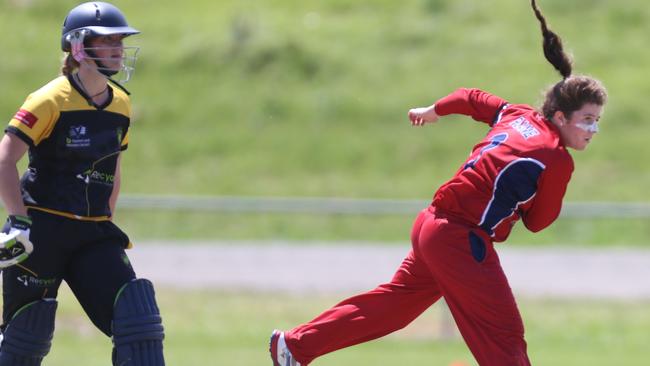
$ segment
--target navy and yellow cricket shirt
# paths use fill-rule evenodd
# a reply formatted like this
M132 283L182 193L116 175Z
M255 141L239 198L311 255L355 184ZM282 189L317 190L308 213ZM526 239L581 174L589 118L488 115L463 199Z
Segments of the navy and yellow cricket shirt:
M129 97L124 91L109 85L109 97L106 103L100 106L90 104L84 92L71 77L61 76L30 95L4 131L15 135L29 145L29 166L21 180L23 200L27 207L82 220L101 220L110 218L109 199L113 190L118 154L127 148L131 109Z

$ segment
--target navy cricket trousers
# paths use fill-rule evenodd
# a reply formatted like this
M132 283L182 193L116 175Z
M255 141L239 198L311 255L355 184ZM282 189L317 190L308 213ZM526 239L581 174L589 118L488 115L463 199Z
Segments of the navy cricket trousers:
M29 214L33 222L30 235L30 239L34 245L34 252L23 262L3 270L3 328L19 308L28 303L45 298L56 298L61 281L65 280L92 322L107 336L111 336L111 324L113 317L113 306L118 290L126 283L135 278L135 274L124 249L129 245L129 237L110 221L82 221L31 209Z

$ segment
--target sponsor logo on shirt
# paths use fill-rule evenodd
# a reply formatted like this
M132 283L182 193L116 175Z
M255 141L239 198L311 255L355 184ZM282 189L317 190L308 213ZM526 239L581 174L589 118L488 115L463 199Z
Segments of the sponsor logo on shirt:
M515 120L508 125L518 132L526 139L539 135L540 133L525 117L520 117Z
M87 184L96 183L109 186L113 185L115 179L115 175L113 174L98 171L96 170L90 169L80 174L77 174L76 178L83 180Z
M34 128L32 127L37 123L38 119L35 115L28 111L24 109L20 109L14 116L14 119L18 120L20 122L30 128Z
M66 138L66 146L70 148L74 148L89 147L90 145L90 138L87 137L87 130L86 126L80 125L72 126L71 125L68 135Z

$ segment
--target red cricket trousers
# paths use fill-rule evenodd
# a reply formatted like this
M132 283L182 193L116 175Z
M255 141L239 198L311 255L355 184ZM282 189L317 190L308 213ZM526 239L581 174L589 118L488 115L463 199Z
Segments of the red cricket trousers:
M391 281L365 293L346 299L312 320L285 333L285 340L294 357L303 365L307 365L317 357L333 351L381 337L400 329L407 325L443 296L467 345L481 366L530 366L527 354L523 323L513 295L492 242L487 234L460 221L429 208L421 212L415 221L411 235L412 249L398 269Z

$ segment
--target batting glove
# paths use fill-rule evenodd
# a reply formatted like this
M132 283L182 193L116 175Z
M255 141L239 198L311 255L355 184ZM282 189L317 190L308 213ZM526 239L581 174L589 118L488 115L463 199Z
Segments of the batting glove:
M31 226L32 222L30 218L26 216L16 215L10 215L7 220L0 235L0 268L5 268L21 262L25 260L33 250L33 245L29 239Z

